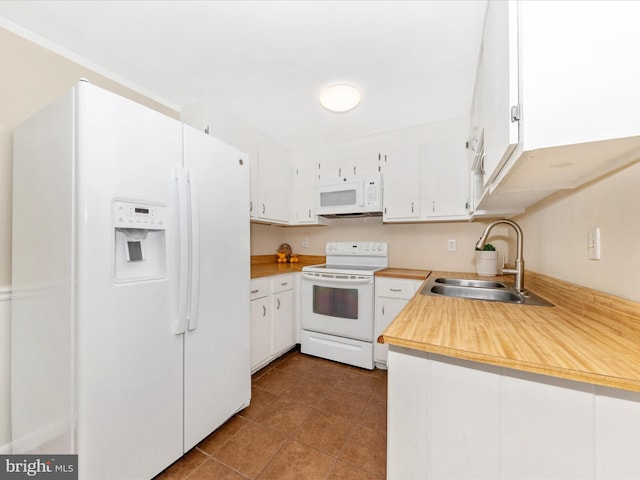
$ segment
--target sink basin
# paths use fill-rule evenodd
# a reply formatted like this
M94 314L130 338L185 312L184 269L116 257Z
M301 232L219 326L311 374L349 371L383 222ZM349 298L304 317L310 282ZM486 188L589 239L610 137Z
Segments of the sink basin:
M466 279L448 278L436 278L435 283L448 285L452 285L468 287L491 288L499 288L503 289L508 287L505 284L493 281L477 280Z
M471 299L506 302L511 303L523 303L523 297L515 291L495 288L448 285L433 285L430 290L431 293L452 297L467 298Z
M426 295L452 297L476 300L493 301L506 303L532 305L547 306L553 306L552 304L530 292L521 293L499 282L450 278L434 278L427 281L422 289L420 293Z

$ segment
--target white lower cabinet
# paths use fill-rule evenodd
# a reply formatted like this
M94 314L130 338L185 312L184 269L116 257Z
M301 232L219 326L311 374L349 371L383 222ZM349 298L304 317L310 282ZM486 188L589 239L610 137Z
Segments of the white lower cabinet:
M252 373L259 369L296 344L294 303L295 295L295 274L285 274L251 279L251 365Z
M252 279L250 288L251 294L251 364L252 372L261 366L266 364L270 355L271 321L269 280L267 276L262 278Z
M423 280L402 279L387 277L375 277L375 311L374 344L374 361L378 367L386 368L387 360L388 345L384 344L380 344L375 341L409 301L423 282Z
M387 476L390 480L455 478L460 479L586 479L640 478L640 458L636 453L640 440L640 393L609 388L437 355L391 345L388 358L388 403Z
M280 275L271 277L271 289L272 293L271 300L272 315L271 344L271 355L276 356L285 351L295 344L294 325L294 287L295 279L293 274L289 275Z

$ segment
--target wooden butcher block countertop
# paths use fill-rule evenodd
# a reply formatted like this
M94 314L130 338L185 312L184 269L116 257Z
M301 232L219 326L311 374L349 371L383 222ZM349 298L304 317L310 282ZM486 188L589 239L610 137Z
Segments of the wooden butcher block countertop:
M386 268L376 272L375 275L377 277L385 277L405 279L420 280L424 280L428 277L431 272L430 270L416 269L394 268Z
M377 340L381 342L442 355L562 378L640 392L640 303L620 298L532 272L526 272L524 285L527 289L553 303L554 307L512 304L416 294ZM495 277L480 277L468 273L432 272L431 276L443 277L497 279L512 284L513 276Z
M323 256L311 256L299 255L299 263L277 263L275 260L276 254L272 255L257 255L251 257L251 278L255 278L274 275L297 272L301 271L303 266L321 264L325 263L327 257Z

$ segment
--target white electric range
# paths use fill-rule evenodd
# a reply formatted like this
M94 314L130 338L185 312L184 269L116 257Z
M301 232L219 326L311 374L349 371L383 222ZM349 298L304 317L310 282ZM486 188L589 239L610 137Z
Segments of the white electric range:
M388 267L388 244L381 242L331 242L326 245L326 264L308 266L302 268L301 299L301 320L302 328L301 349L302 353L313 355L368 369L373 369L374 315L374 272Z

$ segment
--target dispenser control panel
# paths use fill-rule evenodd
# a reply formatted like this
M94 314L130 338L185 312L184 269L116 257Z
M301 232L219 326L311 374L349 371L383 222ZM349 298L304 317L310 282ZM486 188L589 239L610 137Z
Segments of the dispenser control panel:
M114 201L114 224L115 228L126 228L156 230L166 230L166 207L154 205L134 203L118 201Z

